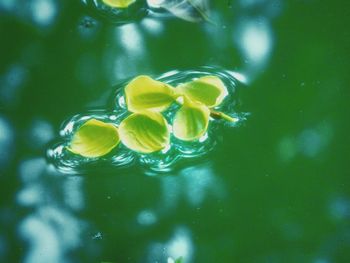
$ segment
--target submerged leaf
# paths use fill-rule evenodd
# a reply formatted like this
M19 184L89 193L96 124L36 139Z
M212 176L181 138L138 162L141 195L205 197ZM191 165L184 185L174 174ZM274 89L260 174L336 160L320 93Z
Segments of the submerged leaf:
M184 105L179 109L174 118L173 125L173 130L174 134L178 139L186 141L190 141L198 139L205 134L207 130L209 122L210 111L207 107L201 104L193 103L194 102L185 101Z
M146 112L135 113L129 116L120 123L119 129L120 137L123 144L132 150L143 153L150 153L155 152L161 150L165 148L169 145L170 135L168 125L166 119L160 113L148 111L144 111Z
M195 80L178 86L177 89L180 94L184 95L191 100L197 102L201 103L205 105L210 108L217 106L221 103L228 93L226 87L219 77L215 76L205 76Z
M170 106L174 102L175 98L175 93L173 88L167 84L159 81L154 80L148 76L142 75L133 79L125 88L125 93L127 106L129 111L134 112L138 112L146 110L161 112Z
M105 4L112 7L117 8L126 8L128 7L136 1L137 0L102 0L104 4Z
M176 16L184 20L191 22L199 22L203 20L209 21L209 7L208 0L163 0L159 5L163 8L167 10Z
M112 149L116 147L120 141L117 127L112 124L103 122L96 119L90 119L77 129L71 140L70 144L67 148L72 152L79 155L92 158L96 157L100 157L109 153Z

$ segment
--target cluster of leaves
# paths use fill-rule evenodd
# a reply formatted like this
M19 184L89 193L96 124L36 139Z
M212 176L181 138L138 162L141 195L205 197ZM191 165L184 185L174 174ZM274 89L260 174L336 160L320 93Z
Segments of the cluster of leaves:
M187 141L195 141L202 137L207 131L211 119L220 118L233 122L238 120L221 112L215 111L214 108L220 105L224 99L228 94L227 88L219 77L211 75L201 77L186 83L179 85L175 88L166 83L152 79L148 76L142 75L135 78L128 83L124 90L124 95L128 111L131 113L118 126L112 123L108 123L95 119L91 119L82 124L73 135L68 147L71 152L86 157L94 158L106 155L121 143L131 150L145 154L160 151L169 147L170 143L171 134L180 140ZM162 113L175 103L179 104L180 107L175 114L170 125Z

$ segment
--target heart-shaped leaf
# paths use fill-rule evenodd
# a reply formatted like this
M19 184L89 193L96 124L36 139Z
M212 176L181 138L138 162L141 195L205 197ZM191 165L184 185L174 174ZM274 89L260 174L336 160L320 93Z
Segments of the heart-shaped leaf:
M146 110L151 111L155 111L160 112L164 110L170 106L174 102L175 98L175 93L173 88L167 84L154 80L146 75L142 75L133 79L125 88L125 93L127 106L129 111L134 112L141 112Z
M120 141L117 127L112 124L103 122L96 119L90 119L78 128L72 138L68 147L67 148L72 152L79 155L92 158L96 157L100 157L105 155L109 153L112 149L116 147Z
M154 112L148 111L144 111L146 112L135 113L129 116L121 122L119 128L119 132L122 143L126 146L132 150L143 153L150 153L158 151L163 149L169 145L170 137L169 127L166 120L161 113Z
M219 105L228 94L227 88L220 78L216 76L204 76L193 81L186 83L180 85L176 88L180 94L184 95L191 100L197 102L201 103L205 105L210 108L214 107Z
M112 7L117 8L126 8L128 7L136 1L137 0L102 0L104 4L105 4Z
M174 118L173 123L173 130L174 136L181 140L188 141L192 141L198 139L205 134L207 130L209 122L210 110L205 106L201 104L190 102L185 100L184 105L179 109Z

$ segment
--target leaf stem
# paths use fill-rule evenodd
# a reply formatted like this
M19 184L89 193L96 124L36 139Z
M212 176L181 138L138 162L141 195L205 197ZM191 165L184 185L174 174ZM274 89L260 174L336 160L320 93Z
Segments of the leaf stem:
M210 109L209 108L210 112L210 116L215 119L223 119L229 122L238 122L239 120L238 118L234 117L232 117L222 112L217 111ZM187 97L179 95L176 99L175 102L179 105L181 106L184 105L184 100L185 102L186 98Z
M223 119L230 122L235 122L239 121L239 119L234 117L232 117L222 112L218 112L218 111L211 110L210 112L210 116L216 119Z

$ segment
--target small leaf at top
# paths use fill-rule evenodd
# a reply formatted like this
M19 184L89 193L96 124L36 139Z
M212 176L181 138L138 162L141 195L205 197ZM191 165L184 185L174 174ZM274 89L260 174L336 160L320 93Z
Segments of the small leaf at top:
M164 110L170 106L175 100L175 93L173 88L169 85L153 79L145 75L141 75L133 79L125 88L125 93L127 106L129 111L134 112L138 112L147 110L160 112Z
M163 0L159 5L163 8L167 10L176 16L184 20L191 22L199 22L203 20L210 21L209 16L209 7L208 0Z
M184 104L177 112L174 118L173 123L173 130L174 136L181 140L188 141L192 141L198 139L204 135L207 130L209 122L210 111L207 107L201 104L190 102L185 100Z
M210 108L217 106L221 103L228 93L227 89L225 85L218 76L204 76L193 81L179 85L176 89L180 94L184 95L191 100L197 102L201 103L205 105Z
M117 127L112 124L103 122L96 119L90 119L78 128L72 138L67 149L74 153L82 156L91 158L104 156L110 152L114 148L118 145L120 140Z
M155 152L161 150L165 148L169 145L170 138L170 134L168 124L166 120L162 115L163 114L157 112L145 111L146 112L134 113L132 114L122 121L119 127L119 131L121 140L124 145L130 149L138 152L145 153L150 153Z
M126 8L128 7L136 1L137 0L102 0L104 4L105 4L112 7L117 8Z

